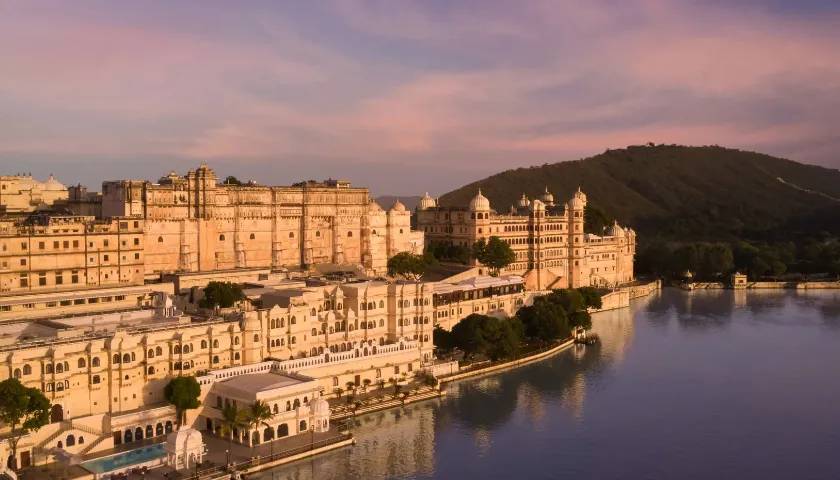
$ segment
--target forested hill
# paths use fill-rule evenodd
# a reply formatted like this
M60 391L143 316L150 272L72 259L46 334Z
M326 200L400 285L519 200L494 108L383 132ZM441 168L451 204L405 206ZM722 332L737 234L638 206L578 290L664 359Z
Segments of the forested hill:
M441 205L466 205L480 187L496 211L505 212L525 193L532 199L538 196L548 187L557 202L565 202L579 186L586 192L591 206L637 229L643 237L655 236L680 240L733 240L737 238L761 240L778 240L840 232L840 171L796 162L758 153L718 147L661 146L635 146L606 152L586 159L505 171L448 193L441 198Z

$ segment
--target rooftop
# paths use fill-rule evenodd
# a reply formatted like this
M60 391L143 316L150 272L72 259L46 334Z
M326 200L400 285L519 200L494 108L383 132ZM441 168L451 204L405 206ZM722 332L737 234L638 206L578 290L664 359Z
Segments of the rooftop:
M234 377L216 384L216 385L232 392L230 393L238 393L244 397L256 396L261 393L271 392L278 389L309 383L318 384L314 379L302 375L283 373L253 373L255 374L239 375Z

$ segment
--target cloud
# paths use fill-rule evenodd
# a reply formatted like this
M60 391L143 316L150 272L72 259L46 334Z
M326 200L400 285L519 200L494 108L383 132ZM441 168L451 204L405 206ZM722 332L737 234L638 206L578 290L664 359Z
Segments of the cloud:
M129 164L144 156L184 164L201 160L266 169L265 181L282 183L297 180L286 175L359 177L381 192L438 192L505 168L569 159L639 142L719 144L758 150L838 167L840 140L832 127L840 122L840 14L832 9L815 15L754 2L734 7L728 4L655 0L626 1L440 2L335 1L284 8L269 2L234 8L226 2L172 5L153 1L125 12L107 3L8 2L0 14L0 163L45 168L38 156L57 166L51 170L96 185L95 173L68 168L86 156ZM413 173L395 182L385 174L402 171Z

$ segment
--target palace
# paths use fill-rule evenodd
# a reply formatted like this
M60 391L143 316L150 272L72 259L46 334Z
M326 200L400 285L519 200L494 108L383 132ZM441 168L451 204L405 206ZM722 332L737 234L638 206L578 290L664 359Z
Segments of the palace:
M317 401L350 383L356 386L395 381L407 382L433 362L432 330L436 324L448 329L470 313L509 316L532 299L520 276L480 277L458 282L384 282L380 281L332 282L290 277L257 269L215 273L217 279L253 277L243 284L247 301L238 307L214 312L198 308L202 285L212 277L197 273L180 274L175 282L138 286L37 293L0 298L0 307L8 302L17 309L23 301L38 306L50 304L54 308L24 309L31 317L20 321L9 315L0 326L0 380L17 377L24 385L41 389L53 405L50 424L21 440L18 461L26 466L55 448L87 455L172 432L176 414L163 395L164 387L173 376L195 374L202 388L200 409L190 412L186 423L209 433L220 433L220 405L235 400L243 409L256 398L266 400L276 412L269 430L238 431L236 441L250 445L282 436L307 432L310 425L325 429L324 405Z
M145 220L145 274L148 279L167 272L261 267L280 268L307 268L317 264L361 265L367 273L377 275L385 274L388 258L402 251L421 252L423 245L422 233L410 230L410 212L398 201L386 212L372 200L366 188L354 188L346 181L305 182L286 187L220 184L213 170L203 165L181 177L173 172L154 183L147 181L128 180L104 182L102 189L102 215L106 217L136 217Z
M587 202L586 195L579 189L565 205L555 205L553 196L547 189L540 199L529 200L524 193L517 206L512 206L509 213L501 214L492 209L489 201L479 190L467 208L449 208L438 206L436 201L427 194L421 200L417 210L418 228L424 233L427 244L438 242L470 247L477 241L495 236L508 243L516 254L516 261L504 270L524 276L528 287L537 290L587 286L614 286L634 279L633 262L636 246L636 234L631 228L624 229L616 223L602 236L584 232L584 212Z
M12 176L0 175L0 213L8 213L31 212L41 207L51 205L58 200L64 200L68 198L68 189L51 175L45 182L38 181L30 175L16 175Z

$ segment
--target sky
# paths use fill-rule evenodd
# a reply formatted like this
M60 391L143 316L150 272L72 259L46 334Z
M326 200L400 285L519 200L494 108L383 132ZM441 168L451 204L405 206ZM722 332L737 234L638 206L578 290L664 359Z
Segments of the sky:
M276 1L75 1L0 0L0 173L32 172L38 178L53 173L63 182L99 188L102 180L129 178L157 179L172 169L182 174L206 161L219 174L281 185L307 179L342 178L381 194L439 194L505 169L576 159L625 146L650 142L726 146L753 150L840 169L840 1L685 0L407 1L394 0Z

